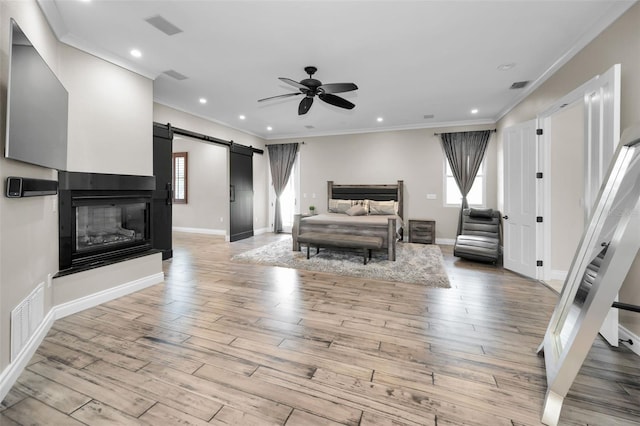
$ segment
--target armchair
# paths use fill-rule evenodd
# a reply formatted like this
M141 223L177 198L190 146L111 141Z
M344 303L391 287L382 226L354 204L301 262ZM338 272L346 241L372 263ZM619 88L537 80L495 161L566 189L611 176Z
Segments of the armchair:
M454 256L480 261L495 263L499 260L500 240L500 212L492 209L477 209L471 208L463 210L462 223L462 234L457 236L454 248Z

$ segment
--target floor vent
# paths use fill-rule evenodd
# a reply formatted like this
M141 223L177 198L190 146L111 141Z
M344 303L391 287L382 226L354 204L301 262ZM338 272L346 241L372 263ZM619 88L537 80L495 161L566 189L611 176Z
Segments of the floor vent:
M42 321L44 316L44 283L41 283L36 289L19 304L11 313L11 362L15 360Z

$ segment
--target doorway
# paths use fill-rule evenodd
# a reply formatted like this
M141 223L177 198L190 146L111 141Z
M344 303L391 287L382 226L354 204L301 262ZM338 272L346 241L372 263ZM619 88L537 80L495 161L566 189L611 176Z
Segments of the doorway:
M573 132L582 133L582 142L576 152L582 149L582 160L571 157L567 163L559 165L558 169L567 168L582 175L584 180L582 193L581 208L575 210L582 220L584 228L612 158L620 137L620 94L621 66L617 64L604 73L593 78L560 99L538 116L538 127L543 131L540 139L539 156L542 174L550 178L543 180L542 190L543 216L545 220L537 240L538 247L542 247L543 269L538 278L544 280L555 278L565 279L564 274L552 273L552 233L553 222L557 219L552 210L552 194L551 183L562 180L562 176L552 176L552 143L567 143L560 141L556 130L564 112L569 113L575 104L581 105L582 120L573 124ZM618 309L609 309L609 313L602 326L600 333L610 345L618 347ZM572 166L580 160L582 165ZM570 253L571 259L575 253Z

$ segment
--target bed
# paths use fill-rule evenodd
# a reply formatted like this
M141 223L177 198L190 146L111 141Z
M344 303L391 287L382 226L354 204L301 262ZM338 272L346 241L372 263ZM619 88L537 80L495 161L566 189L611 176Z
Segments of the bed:
M295 251L301 250L298 235L311 232L328 234L328 238L333 234L339 234L382 237L382 249L387 251L389 260L395 260L396 254L396 241L402 237L403 197L403 181L399 180L396 184L368 185L358 184L353 185L336 184L332 181L328 181L327 200L327 206L335 205L338 200L371 200L375 202L384 202L395 201L396 214L371 214L359 216L352 216L342 213L328 213L309 216L296 214L292 231L293 249ZM378 205L387 203L374 203Z

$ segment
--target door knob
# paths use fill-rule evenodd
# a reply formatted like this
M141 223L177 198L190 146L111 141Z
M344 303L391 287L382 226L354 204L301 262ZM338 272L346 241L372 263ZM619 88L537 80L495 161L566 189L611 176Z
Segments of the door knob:
M508 215L506 215L502 217L504 218L502 219L508 220L509 216L508 218Z

